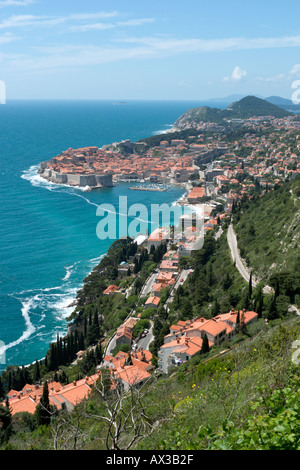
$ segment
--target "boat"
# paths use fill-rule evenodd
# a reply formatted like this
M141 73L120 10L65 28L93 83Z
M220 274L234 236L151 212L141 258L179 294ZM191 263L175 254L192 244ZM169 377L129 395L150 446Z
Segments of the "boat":
M169 190L166 188L161 188L147 187L143 187L136 186L132 187L129 187L130 190L147 191L151 191L164 192Z

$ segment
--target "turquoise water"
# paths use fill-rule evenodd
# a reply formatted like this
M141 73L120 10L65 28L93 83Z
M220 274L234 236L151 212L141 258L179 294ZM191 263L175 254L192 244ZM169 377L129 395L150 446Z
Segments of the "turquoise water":
M13 364L24 365L43 358L50 342L56 338L56 333L65 334L67 325L65 320L72 310L71 304L84 278L105 254L113 240L99 240L95 232L99 218L96 214L97 206L103 203L113 204L117 213L119 196L128 196L128 205L138 202L150 207L152 203L166 203L171 204L183 195L183 189L173 187L167 192L141 192L128 190L129 184L121 183L115 187L92 192L51 184L41 179L36 172L39 162L47 160L70 147L76 148L92 145L100 146L124 139L135 141L169 129L177 118L189 108L202 105L198 102L129 102L123 105L116 105L109 101L12 101L0 106L0 180L1 208L0 231L0 346L0 369Z

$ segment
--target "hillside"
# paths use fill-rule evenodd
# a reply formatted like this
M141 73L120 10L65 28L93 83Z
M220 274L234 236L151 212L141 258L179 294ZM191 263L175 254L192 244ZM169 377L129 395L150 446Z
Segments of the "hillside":
M245 197L233 210L233 222L239 238L239 247L252 268L274 287L275 296L263 294L260 285L252 289L240 275L231 258L226 234L230 216L222 223L222 236L215 240L216 227L206 235L204 247L190 257L180 259L181 266L189 266L194 270L187 279L177 290L167 309L161 306L153 317L153 331L154 339L149 348L155 357L172 324L197 317L211 318L232 309L252 309L258 313L258 321L239 330L234 338L214 347L208 352L198 354L166 375L155 372L142 387L122 395L119 389L110 392L105 372L90 396L71 412L54 415L49 425L38 425L37 416L24 413L13 416L11 427L0 428L0 449L22 449L47 450L55 447L62 450L77 449L85 450L124 449L129 445L132 450L251 450L292 450L300 448L299 383L299 367L295 361L294 343L300 336L300 317L287 309L290 303L300 304L300 288L298 271L299 204L300 188L298 178L261 195L260 190L250 202ZM127 316L133 307L138 305L138 291L164 254L158 248L147 256L141 249L139 263L131 263L136 275L132 277L133 294L126 298L119 294L111 298L103 296L103 289L113 281L121 288L128 288L129 274L119 282L117 270L121 260L129 260L139 248L128 239L115 242L106 256L84 281L84 285L78 294L78 302L72 317L79 331L87 329L79 349L94 345L103 334L110 334ZM100 358L87 355L82 362L71 364L68 358L66 366L62 366L61 358L68 352L67 344L59 342L49 350L47 366L44 361L40 363L40 376L56 381L66 374L69 382L93 373ZM37 368L11 368L2 376L2 393L5 386L20 390L20 382L29 383L36 382ZM130 444L134 427L123 428L118 439L118 447L112 447L113 425L108 414L113 409L117 424L137 420L142 439ZM0 406L0 419L3 423L10 422L8 410ZM100 325L91 318L99 315ZM105 399L100 394L104 389Z
M224 111L227 113L232 113L234 118L239 118L243 119L255 116L272 116L280 118L285 117L291 114L279 107L263 99L252 96L248 96L238 101L233 103ZM226 114L229 116L231 114Z
M256 116L273 116L279 118L286 117L293 114L278 106L267 101L253 96L248 96L238 101L232 103L224 110L215 108L207 107L192 108L178 118L174 125L175 128L186 126L193 123L206 122L222 123L224 119L245 119Z
M294 104L292 100L283 98L276 96L272 96L264 99L267 101L284 109L288 111L297 112L299 112L300 110L300 105L298 104Z
M296 179L277 187L274 191L269 191L262 197L255 198L251 201L244 201L240 206L236 208L234 216L234 225L238 239L238 243L241 253L251 267L258 276L266 281L271 274L286 272L297 273L300 262L299 252L300 224L300 179L298 176Z
M133 445L132 450L229 450L272 449L285 450L299 449L299 378L297 374L298 367L293 361L293 342L300 337L300 317L287 313L284 318L271 320L267 325L262 317L243 333L238 334L232 342L216 347L208 353L197 356L173 371L169 376L154 374L153 378L135 394L122 397L122 408L117 408L118 393L107 393L106 402L101 397L101 386L91 394L88 400L80 404L71 414L59 416L47 427L37 427L32 416L18 416L13 423L14 432L10 436L8 447L4 444L1 448L45 450L53 448L53 434L58 449L104 450L111 442L113 428L101 416L107 417L107 406L115 406L116 419L125 422L139 399L143 413L147 418L144 437L138 444ZM209 296L217 294L217 299L226 298L226 292L230 290L232 302L234 291L242 293L246 285L231 262L225 232L217 244L209 237L206 249L197 253L193 262L198 268L196 275L190 278L179 298L179 304L172 306L173 319L178 311L181 318L189 318L186 302L187 294L194 303L195 313L201 314L206 311L210 315L203 289L205 283L211 284ZM131 435L121 432L119 441L121 449L126 447ZM167 334L168 325L165 319L164 328ZM146 426L151 428L152 433L146 433Z

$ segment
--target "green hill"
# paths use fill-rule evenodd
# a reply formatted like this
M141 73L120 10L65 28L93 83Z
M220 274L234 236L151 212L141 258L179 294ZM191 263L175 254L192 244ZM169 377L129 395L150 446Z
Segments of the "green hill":
M26 413L15 415L10 423L9 410L0 406L0 449L17 450L47 450L53 448L54 443L59 450L104 450L107 446L112 450L112 439L117 427L119 434L117 439L120 449L145 450L300 450L299 374L298 353L294 342L300 338L300 317L288 311L289 302L299 305L300 297L299 273L299 217L300 177L262 195L259 191L250 202L246 197L234 210L233 222L243 256L248 259L250 266L274 287L275 296L263 294L259 285L250 292L248 284L242 279L231 258L226 235L229 218L222 224L223 234L217 240L213 237L218 226L205 237L204 247L189 258L181 259L181 266L190 265L194 271L178 289L167 311L160 307L154 319L153 332L155 336L150 348L155 355L173 322L201 316L210 318L220 313L228 312L231 307L252 309L259 313L258 321L237 333L233 339L213 348L207 353L198 355L172 370L169 376L155 372L147 383L137 390L122 394L119 388L112 390L105 381L94 390L89 398L69 413L53 414L49 426L39 426L35 417ZM75 319L83 320L95 311L103 315L102 333L118 326L136 302L135 298L107 300L103 298L102 290L108 283L117 282L115 269L122 258L127 259L133 254L130 240L122 240L115 243L108 254L86 279L78 297L78 307L74 313ZM151 259L144 260L139 269L142 285L163 254L154 252ZM75 381L80 371L80 364L66 367L57 366L56 373L64 372ZM0 383L0 392L7 380L9 387L19 387L13 380L12 367ZM51 369L46 371L44 363L40 369L41 377L57 380ZM135 419L139 425L138 432L142 439L134 441ZM93 362L87 368L89 375L95 371ZM102 385L105 388L105 401L101 395ZM130 427L123 427L124 423L129 423Z
M233 114L234 118L241 118L243 119L255 116L271 116L280 118L288 116L292 114L284 110L278 106L271 103L263 99L258 98L254 96L248 96L238 101L233 103L229 106L225 112L229 116L228 112Z
M263 99L258 98L254 96L248 96L238 101L232 103L225 109L221 109L206 107L193 108L187 111L175 122L174 127L182 127L193 123L206 122L211 122L220 123L224 122L224 119L245 119L257 116L271 116L279 118L283 118L293 114L292 113Z
M275 190L267 192L263 197L258 197L251 201L243 201L240 208L234 215L234 226L238 239L238 245L241 251L241 255L249 264L257 275L266 281L273 273L291 272L296 273L300 264L299 244L300 234L300 176L296 179L275 188Z

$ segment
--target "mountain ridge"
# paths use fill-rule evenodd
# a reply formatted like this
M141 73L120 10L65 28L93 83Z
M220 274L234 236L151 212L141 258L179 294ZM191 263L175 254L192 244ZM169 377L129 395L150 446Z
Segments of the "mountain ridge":
M192 108L188 110L176 120L174 127L182 127L192 122L208 122L223 123L225 119L246 119L250 117L261 116L273 116L279 118L287 117L293 115L293 113L263 99L248 95L240 100L233 102L225 109L211 108L213 107L205 106L196 108Z

